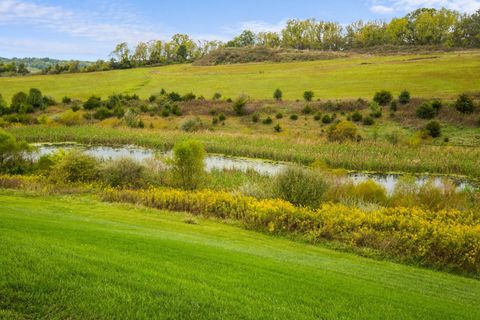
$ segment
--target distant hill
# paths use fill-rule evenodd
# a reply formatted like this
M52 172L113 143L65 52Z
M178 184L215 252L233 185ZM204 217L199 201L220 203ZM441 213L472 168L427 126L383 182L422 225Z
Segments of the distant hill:
M70 62L74 60L63 60L48 58L49 57L41 58L28 57L26 58L6 58L0 57L0 63L5 63L3 64L14 62L17 64L21 64L22 63L33 73L42 71L57 64L62 65ZM80 61L80 67L86 66L92 64L92 62L86 61Z
M347 53L328 51L300 50L290 49L273 49L262 47L245 47L243 48L221 48L213 51L197 60L193 65L204 65L202 66L214 65L243 63L260 62L281 62L304 61L327 60L349 56Z

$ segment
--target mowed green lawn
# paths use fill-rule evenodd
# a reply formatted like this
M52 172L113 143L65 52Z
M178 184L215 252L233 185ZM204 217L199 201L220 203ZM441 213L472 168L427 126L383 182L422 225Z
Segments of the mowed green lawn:
M182 93L192 92L210 99L215 92L221 92L224 97L235 97L241 93L245 93L256 99L272 98L273 91L277 88L283 89L285 99L301 99L304 91L313 90L318 98L326 99L341 98L371 98L376 91L383 89L391 90L395 94L406 88L415 96L448 98L463 92L478 92L480 85L480 51L469 52L435 53L428 55L372 56L362 55L332 60L307 62L246 64L203 67L188 65L175 65L171 66L81 74L71 74L4 78L0 78L0 93L9 100L14 93L34 87L41 89L44 93L60 99L64 96L84 99L93 94L105 97L113 93L136 93L146 99L150 94L159 92L161 88Z
M374 260L260 234L217 222L199 219L197 225L184 223L185 215L121 205L100 203L89 197L34 197L0 190L0 318L23 319L238 319L480 319L480 281L459 276Z

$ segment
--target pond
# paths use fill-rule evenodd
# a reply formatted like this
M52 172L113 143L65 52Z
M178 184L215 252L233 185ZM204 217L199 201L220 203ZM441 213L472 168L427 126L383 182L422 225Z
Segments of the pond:
M134 146L123 146L119 147L105 146L90 146L72 143L52 144L47 144L33 144L38 148L33 158L37 158L43 155L51 154L60 149L68 150L74 148L82 150L86 153L100 159L106 160L111 159L117 159L123 157L131 157L140 162L157 155L164 155L169 156L172 152L160 152L150 149ZM231 169L243 171L252 170L262 175L275 176L290 164L266 160L223 156L225 155L208 154L205 160L205 164L207 171L216 170L227 170ZM396 184L403 175L398 174L365 173L356 172L347 174L350 178L356 184L369 180L372 180L383 186L389 195L393 192ZM434 184L440 187L447 181L456 185L459 190L476 187L476 185L464 179L454 177L442 176L417 175L413 178L416 184L420 186L432 179Z

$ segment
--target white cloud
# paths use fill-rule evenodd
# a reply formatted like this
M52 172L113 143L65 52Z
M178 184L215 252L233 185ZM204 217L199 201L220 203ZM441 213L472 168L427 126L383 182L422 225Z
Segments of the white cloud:
M111 7L101 13L91 12L86 12L78 10L73 11L59 6L42 5L27 1L19 0L0 0L0 25L21 25L30 26L37 29L46 28L73 36L83 37L98 41L107 41L111 42L120 41L125 41L133 43L146 40L163 37L147 26L133 22L132 15L123 14L119 11L113 13Z
M459 11L464 12L470 13L474 12L480 8L480 0L385 0L383 1L379 0L369 1L373 5L369 8L372 12L384 14L388 13L399 12L408 12L422 7L437 8L445 7L445 8Z
M394 8L385 6L383 5L373 5L375 6L371 6L370 9L372 12L380 14L389 14L394 12Z

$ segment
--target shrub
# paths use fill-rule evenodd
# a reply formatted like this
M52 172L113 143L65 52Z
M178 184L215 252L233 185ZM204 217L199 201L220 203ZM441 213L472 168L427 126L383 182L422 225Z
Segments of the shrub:
M174 92L172 92L167 95L170 100L174 102L177 102L182 100L182 98L179 93Z
M43 96L42 100L43 102L43 106L53 106L57 104L54 98L49 96Z
M365 117L363 119L363 125L368 126L370 126L374 124L375 122L373 118L369 116Z
M66 104L70 104L72 101L73 100L69 97L66 96L62 98L62 103Z
M375 102L371 102L369 106L370 110L370 116L375 118L379 118L382 116L382 112L383 112L382 108L380 104L374 101Z
M138 113L133 109L131 108L129 109L128 109L124 116L124 119L128 127L135 128L139 127L139 123L140 121Z
M12 112L19 112L23 105L27 104L27 94L23 92L19 92L15 94L12 98L10 107Z
M218 116L220 121L222 121L222 122L226 120L226 117L224 113L220 113L222 114L218 114L220 115Z
M183 114L181 109L180 108L180 107L176 104L172 106L171 109L172 114L173 114L177 116L181 116Z
M306 106L302 109L302 113L308 115L306 114L311 114L313 110L312 109L311 107L307 105L308 106Z
M274 92L273 96L275 100L279 101L283 100L282 99L283 94L281 90L277 88Z
M432 108L435 110L436 114L438 114L442 108L442 106L443 106L441 101L439 100L434 100L431 104Z
M68 126L74 126L79 125L83 123L84 119L81 113L80 112L76 112L70 109L61 114L57 121L62 124Z
M101 176L104 183L112 187L122 187L139 188L144 186L144 182L143 178L144 174L144 166L143 166L132 158L125 157L112 161L106 162L103 166L101 170Z
M356 111L352 114L351 119L354 122L358 122L362 121L363 117L361 113L357 111Z
M411 98L411 97L410 93L406 90L405 90L400 93L398 100L400 104L408 104L410 102Z
M386 106L387 105L393 100L393 96L392 95L389 91L384 90L377 92L372 100L382 106Z
M390 111L393 113L397 111L397 103L395 100L391 102L390 105Z
M114 115L112 111L106 107L105 108L104 106L97 109L94 114L93 117L98 120L103 120L111 117Z
M475 107L472 99L467 95L465 94L461 94L457 99L455 103L455 108L460 112L464 114L470 114L474 112Z
M326 124L330 124L333 120L331 116L327 114L328 115L324 115L322 118L322 123Z
M312 91L305 91L303 95L304 100L308 102L312 101L312 100L314 96L314 92Z
M269 117L265 118L262 122L262 124L268 125L273 123L273 120Z
M174 176L175 183L183 189L192 190L197 188L204 182L205 176L204 162L205 154L204 145L197 141L190 140L188 141L180 142L175 145L173 149L172 169Z
M291 120L295 121L298 120L298 115L294 114L293 113L290 117L290 121Z
M252 115L252 122L256 123L258 122L260 118L258 114L256 113Z
M92 110L100 107L101 105L101 98L96 96L92 96L83 104L83 108L86 110Z
M440 136L441 134L441 128L440 124L436 121L432 121L428 123L425 128L427 132L431 137L435 138Z
M204 128L203 122L202 122L200 118L196 117L197 118L191 118L184 121L181 125L181 130L185 131L186 132L193 132L198 131Z
M282 119L283 118L283 114L279 112L279 113L276 114L276 119Z
M217 92L215 94L214 92L213 99L213 100L217 100L221 99L222 95L221 93Z
M319 113L318 113L314 116L314 120L316 121L320 121L322 117L323 116Z
M387 196L385 188L380 185L372 180L368 180L363 182L362 182L355 186L353 190L353 195L358 199L364 202L374 203L381 204L385 203L387 200Z
M121 96L117 94L112 94L114 95L109 96L107 100L106 101L105 106L109 109L113 109L117 107L120 107L121 105L122 99L121 101Z
M188 93L184 95L181 99L181 100L186 101L191 101L196 99L196 95L192 93Z
M96 181L100 176L99 168L99 163L97 159L78 150L73 150L66 152L60 152L54 156L54 164L50 173L52 180L56 182L73 183L79 182L86 183Z
M0 129L0 172L17 173L23 173L26 169L26 162L24 156L31 150L28 144L24 141L18 141L15 137L8 133Z
M357 128L352 122L348 121L342 121L330 127L328 133L328 137L330 141L335 141L342 142L347 140L351 140L352 141L356 140L357 134Z
M43 98L42 94L40 90L35 88L31 88L29 91L29 93L27 99L27 103L31 106L36 109L41 108L45 105L43 103Z
M275 132L281 132L282 130L281 126L279 125L281 124L276 124L274 127Z
M0 93L0 116L6 114L8 114L10 110L9 109L5 100L4 100L2 95Z
M240 95L233 103L233 109L236 114L240 116L244 114L246 105L247 104L249 99L248 98L246 95Z
M323 177L317 172L298 167L288 167L278 175L275 179L274 185L275 191L278 197L299 206L307 206L315 208L319 206L322 202L324 193L325 193L328 187Z
M422 119L431 119L435 117L436 113L435 109L434 109L430 103L426 103L425 101L416 111L417 118L418 117Z

